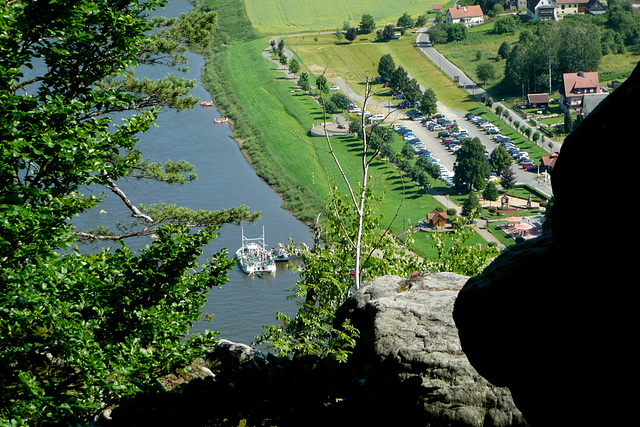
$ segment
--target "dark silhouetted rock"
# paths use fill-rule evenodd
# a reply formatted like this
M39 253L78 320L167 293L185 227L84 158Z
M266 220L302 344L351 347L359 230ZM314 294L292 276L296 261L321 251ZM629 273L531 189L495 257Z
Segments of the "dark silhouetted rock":
M628 177L635 165L640 139L636 128L640 90L640 67L627 81L600 104L564 142L552 174L555 201L551 216L551 234L516 245L499 256L481 275L471 278L459 294L455 304L454 317L464 352L477 371L494 385L509 387L517 405L531 426L613 426L632 425L630 384L636 383L632 345L636 338L635 327L637 320L631 317L635 303L631 290L636 272L633 266L637 233L629 200L636 197ZM612 153L613 143L623 143L623 154L607 156L608 162L599 162L603 153ZM609 176L608 170L621 173Z

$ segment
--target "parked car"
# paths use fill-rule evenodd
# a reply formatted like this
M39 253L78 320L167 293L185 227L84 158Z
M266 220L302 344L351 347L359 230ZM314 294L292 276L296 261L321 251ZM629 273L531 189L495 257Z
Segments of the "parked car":
M536 165L532 162L524 162L522 165L523 169L528 169L530 167L535 167Z
M450 135L451 134L447 131L442 131L438 132L438 137L443 138L449 137Z
M434 124L436 125L432 126L430 130L435 131L443 131L445 128L442 126L438 124Z
M434 115L433 114L432 118L437 120L437 119L445 117L444 114L439 113Z
M328 89L331 91L339 91L340 89L340 87L338 86L332 86Z
M349 107L347 110L348 112L353 113L360 113L361 111L362 110L358 107Z

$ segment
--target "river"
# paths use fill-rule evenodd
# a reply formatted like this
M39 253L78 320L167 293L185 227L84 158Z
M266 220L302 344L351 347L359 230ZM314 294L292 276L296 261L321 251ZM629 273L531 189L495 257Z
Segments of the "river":
M146 160L163 162L169 159L184 159L195 165L198 179L184 185L170 185L154 182L134 180L121 180L117 183L127 194L134 204L173 203L193 209L215 210L244 204L263 214L255 224L244 224L245 237L260 237L264 226L267 246L285 243L290 239L308 244L312 242L312 231L288 211L281 208L282 198L260 179L241 153L237 144L230 136L231 130L228 124L215 124L212 118L221 116L215 108L197 106L192 110L179 112L164 110L156 121L158 126L140 137L139 146ZM201 320L192 327L192 334L206 330L220 331L220 337L249 344L262 332L262 326L276 323L275 314L279 311L289 315L296 312L295 301L287 298L294 283L300 276L280 263L275 276L251 277L244 274L237 265L229 273L229 282L223 286L212 290L203 309L203 314L214 314L213 320ZM118 198L106 190L104 203L74 222L79 229L89 229L100 224L112 225L118 221L126 221L129 214ZM226 247L232 256L241 244L241 226L226 225L221 228L219 236L204 250L207 255ZM201 84L200 73L205 61L202 57L189 53L189 72L176 74L197 80L197 85L191 93L199 99L210 100L210 95ZM171 0L170 4L158 14L171 17L188 10L192 7L187 0ZM144 68L139 76L158 77L168 72L166 68ZM135 248L151 242L146 240L130 243Z

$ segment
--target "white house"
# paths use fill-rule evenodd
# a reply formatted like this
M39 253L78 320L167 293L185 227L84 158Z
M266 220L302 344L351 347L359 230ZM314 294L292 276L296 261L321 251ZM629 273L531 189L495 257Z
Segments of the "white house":
M557 20L557 7L556 3L552 0L527 0L527 12L529 17L534 20Z
M462 6L458 5L448 9L445 18L445 23L450 24L460 23L468 27L478 25L484 23L484 13L479 5Z

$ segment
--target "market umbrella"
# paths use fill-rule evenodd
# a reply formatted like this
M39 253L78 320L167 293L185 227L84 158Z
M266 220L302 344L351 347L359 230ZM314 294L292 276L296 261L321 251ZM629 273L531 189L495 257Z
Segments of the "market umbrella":
M522 219L522 217L512 216L511 217L507 217L503 220L510 222L520 222Z
M526 223L521 223L523 224L518 224L514 226L514 229L523 230L528 230L534 227L533 226L533 225Z

